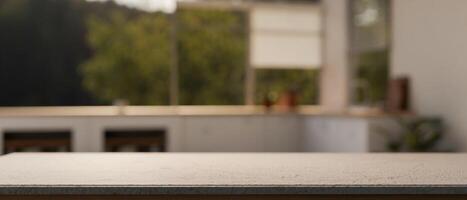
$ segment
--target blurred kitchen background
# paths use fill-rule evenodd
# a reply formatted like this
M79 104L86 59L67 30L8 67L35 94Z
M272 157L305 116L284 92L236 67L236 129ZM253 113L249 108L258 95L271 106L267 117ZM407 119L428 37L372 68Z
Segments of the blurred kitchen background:
M0 151L4 153L24 151L119 152L123 151L140 152L451 152L467 150L467 128L465 107L467 103L465 53L467 49L467 1L459 0L184 0L0 0Z

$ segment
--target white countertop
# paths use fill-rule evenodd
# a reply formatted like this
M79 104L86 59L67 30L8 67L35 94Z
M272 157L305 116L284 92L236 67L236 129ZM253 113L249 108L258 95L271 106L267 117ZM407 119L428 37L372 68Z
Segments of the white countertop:
M134 154L101 154L66 154L62 153L48 154L25 153L8 155L0 158L0 194L467 194L467 154L308 154L304 153L292 154L199 154L195 153L185 154L162 154L156 153Z

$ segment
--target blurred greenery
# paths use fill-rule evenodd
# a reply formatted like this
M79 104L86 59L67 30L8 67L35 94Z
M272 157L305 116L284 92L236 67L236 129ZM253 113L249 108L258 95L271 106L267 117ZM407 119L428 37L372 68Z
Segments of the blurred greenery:
M238 105L244 103L244 85L246 57L246 22L244 13L232 11L212 10L180 10L178 13L178 20L180 80L180 103L184 105Z
M288 69L257 69L256 72L256 100L258 104L261 104L265 98L273 99L273 100L278 98L285 93L290 90L294 90L298 92L299 96L298 103L307 105L316 104L318 103L318 97L319 75L318 70Z
M139 105L152 104L165 105L169 103L169 96L170 54L170 26L166 16L159 14L148 14L139 16L134 19L129 18L121 12L112 12L109 20L102 19L97 17L91 17L88 22L88 41L93 51L93 57L84 63L82 72L84 76L84 84L95 96L104 100L111 101L117 99L124 99L133 104Z
M165 105L169 104L169 81L171 61L170 44L171 40L170 36L171 22L167 15L159 14L147 14L134 17L126 16L121 12L114 12L108 21L95 17L90 18L88 25L89 32L88 38L90 44L94 51L94 56L83 65L85 81L85 86L96 96L105 100L126 99L132 104L150 104ZM184 105L230 105L243 103L243 79L245 71L245 41L244 20L243 13L211 10L182 10L177 13L177 21L176 25L178 30L177 50L179 58L180 103Z
M389 75L389 48L391 27L389 22L390 16L390 1L384 0L350 0L352 11L351 23L351 43L352 47L351 58L354 71L354 89L353 102L361 105L382 107L386 98ZM373 12L375 15L368 15Z
M394 137L388 136L388 142L387 147L389 151L396 152L427 152L440 151L437 148L438 144L440 143L443 136L444 130L444 126L442 120L435 118L416 118L412 119L396 119L402 129L400 133Z
M0 0L0 91L0 106L48 106L71 105L97 105L108 104L117 99L126 99L132 104L143 105L167 105L169 101L169 83L171 60L171 48L170 31L172 24L167 15L159 13L149 13L117 5L111 1L104 3L79 0ZM247 45L246 14L238 11L194 9L182 9L177 12L177 46L179 69L179 88L180 104L189 105L239 105L244 103L244 86ZM270 70L266 71L258 70L257 96L261 96L265 93L279 93L291 87L295 87L302 91L300 103L316 103L317 89L316 72Z
M369 105L374 104L378 104L382 105L386 97L387 86L388 82L389 72L389 55L387 50L377 50L358 54L359 61L356 67L356 86L355 97L357 102L364 103Z

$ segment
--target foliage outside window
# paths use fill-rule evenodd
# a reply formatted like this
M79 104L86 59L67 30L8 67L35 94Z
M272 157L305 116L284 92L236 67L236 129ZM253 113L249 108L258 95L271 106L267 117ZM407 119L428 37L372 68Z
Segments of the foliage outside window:
M134 105L168 105L170 93L171 44L176 43L178 63L179 103L183 105L244 105L247 41L246 13L238 11L198 9L182 9L177 11L176 21L177 37L174 41L170 34L173 23L167 14L146 12L121 6L111 2L104 3L79 0L0 0L0 69L0 106L52 106L75 105L108 105L118 99L125 99ZM316 104L317 88L317 72L305 70L257 70L257 95L258 100L266 93L281 93L285 90L295 88L301 92L301 104Z
M350 5L351 13L351 63L354 74L353 85L353 102L358 105L375 106L382 106L385 100L389 73L389 40L390 42L389 8L390 1L384 0L352 0Z
M94 50L94 56L84 66L85 86L97 97L105 100L120 99L127 99L131 104L146 105L168 105L171 60L170 43L176 41L178 56L180 89L179 87L180 105L237 105L243 103L243 79L245 71L245 39L243 14L234 12L209 10L183 10L176 13L178 21L174 25L165 14L146 14L135 17L125 16L120 12L112 14L110 22L92 18L89 23L89 42ZM177 40L173 41L170 37L170 26L177 26Z
M165 16L158 14L148 14L139 16L132 19L119 12L114 12L108 20L92 17L88 20L88 41L92 49L94 50L92 58L86 61L82 67L82 71L84 76L84 84L87 89L98 98L103 100L110 101L117 99L123 99L127 100L133 104L142 105L150 104L167 105L169 94L170 52L169 22Z
M244 103L244 86L246 50L245 16L242 12L201 9L203 10L181 10L177 12L179 46L178 50L179 54L178 58L179 62L180 104L185 105L240 105Z

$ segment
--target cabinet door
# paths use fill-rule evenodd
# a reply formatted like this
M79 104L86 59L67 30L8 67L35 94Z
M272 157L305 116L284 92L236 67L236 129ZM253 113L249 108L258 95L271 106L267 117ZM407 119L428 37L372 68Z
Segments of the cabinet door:
M259 137L257 136L261 133L262 125L262 121L260 118L252 116L243 116L239 117L235 116L216 116L202 117L199 116L195 117L186 117L184 120L184 131L185 139L184 141L185 151L192 152L255 152L260 151L261 148L258 141Z
M364 119L336 117L310 117L305 120L305 133L302 142L304 146L304 150L310 152L368 152L368 122Z
M300 150L300 136L302 128L300 122L300 117L293 115L283 115L279 116L264 116L265 123L264 132L262 135L262 141L264 141L264 151L269 152L296 152Z

